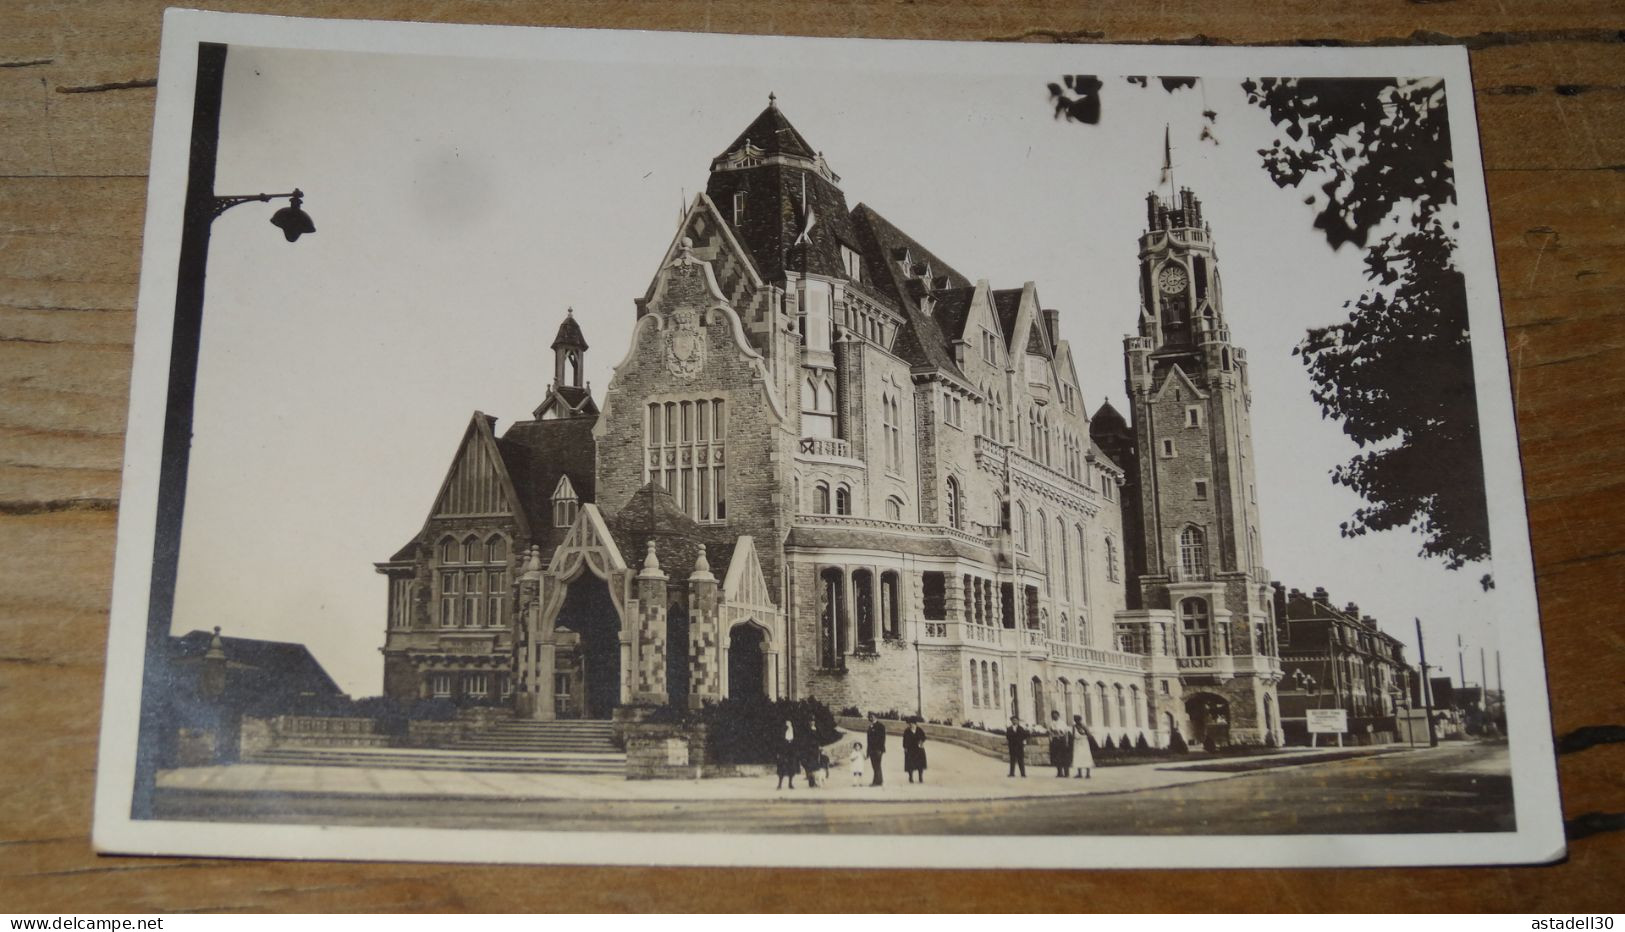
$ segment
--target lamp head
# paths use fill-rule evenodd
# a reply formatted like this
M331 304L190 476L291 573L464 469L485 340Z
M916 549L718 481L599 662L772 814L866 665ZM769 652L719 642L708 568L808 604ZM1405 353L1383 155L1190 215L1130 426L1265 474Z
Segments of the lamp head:
M302 235L315 232L316 228L310 217L301 209L302 201L302 191L295 189L290 199L290 205L279 210L271 217L270 222L282 230L287 241L294 242Z

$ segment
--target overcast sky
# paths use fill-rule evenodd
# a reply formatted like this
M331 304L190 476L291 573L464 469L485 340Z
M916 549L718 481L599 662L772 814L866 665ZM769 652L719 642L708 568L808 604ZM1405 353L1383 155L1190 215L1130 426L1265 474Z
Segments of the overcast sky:
M1326 586L1339 604L1353 600L1414 649L1413 615L1428 625L1430 659L1454 674L1457 635L1469 646L1469 682L1478 682L1477 647L1495 648L1493 605L1476 583L1488 565L1453 573L1416 555L1421 540L1406 532L1342 539L1337 528L1361 502L1327 476L1356 450L1311 401L1305 368L1290 352L1307 327L1335 322L1364 287L1358 249L1333 252L1315 232L1301 193L1273 186L1255 154L1276 135L1260 111L1246 104L1237 76L1210 78L1174 95L1105 75L1103 122L1093 127L1054 121L1045 85L1059 75L1035 69L1000 75L677 64L603 65L232 48L228 60L216 192L230 194L301 189L319 232L290 246L266 222L275 205L238 206L214 223L175 631L221 626L230 635L304 642L352 696L380 692L386 585L372 570L418 531L473 410L510 422L529 416L551 379L550 341L567 306L573 306L589 343L588 374L599 397L628 342L635 306L673 234L682 202L704 188L709 163L776 94L783 112L841 176L849 206L867 203L972 279L1012 288L1032 279L1074 349L1089 410L1107 399L1125 413L1121 337L1134 328L1138 298L1136 255L1146 193L1157 185L1165 124L1172 128L1176 180L1204 198L1224 277L1227 323L1250 356L1264 562L1289 587ZM1215 111L1217 144L1199 141L1203 110ZM1090 71L1090 49L1078 49L1077 71Z

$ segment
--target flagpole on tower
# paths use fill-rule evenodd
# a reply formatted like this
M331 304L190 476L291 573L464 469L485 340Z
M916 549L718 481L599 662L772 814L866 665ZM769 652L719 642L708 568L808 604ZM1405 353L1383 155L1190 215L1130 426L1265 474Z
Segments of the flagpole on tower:
M1170 201L1171 205L1176 198L1177 190L1174 186L1173 169L1171 159L1171 134L1169 125L1165 123L1165 157L1162 172L1162 181L1169 186Z

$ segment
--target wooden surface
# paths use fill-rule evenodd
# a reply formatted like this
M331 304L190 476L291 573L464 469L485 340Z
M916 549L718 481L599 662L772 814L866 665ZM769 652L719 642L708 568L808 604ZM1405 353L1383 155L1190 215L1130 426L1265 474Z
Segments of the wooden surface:
M1606 831L1573 841L1567 863L1543 868L1452 870L938 873L523 868L96 858L88 836L160 18L160 2L38 2L0 7L0 736L0 911L833 909L1280 910L1594 910L1624 906L1625 836ZM1246 2L1095 2L960 0L747 3L730 0L662 2L265 2L209 8L319 16L842 36L1075 41L1273 43L1333 39L1349 43L1462 42L1470 46L1526 475L1556 732L1625 721L1625 636L1619 591L1625 567L1625 323L1625 11L1615 2L1290 2L1261 16ZM1565 816L1625 811L1625 746L1616 743L1561 757Z

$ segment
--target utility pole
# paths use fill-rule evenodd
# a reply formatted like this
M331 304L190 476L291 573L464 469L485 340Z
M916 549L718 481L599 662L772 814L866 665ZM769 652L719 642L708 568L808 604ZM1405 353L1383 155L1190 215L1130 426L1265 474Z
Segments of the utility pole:
M1432 723L1431 710L1430 684L1428 677L1428 666L1425 655L1425 644L1422 632L1419 616L1415 620L1418 643L1418 654L1421 666L1424 708L1429 736L1429 747L1437 747L1437 740Z
M1465 678L1464 665L1464 645L1461 637L1458 633L1457 637L1458 647L1458 688L1465 689L1467 685ZM1459 710L1459 700L1457 707Z

